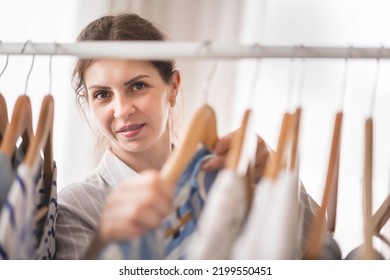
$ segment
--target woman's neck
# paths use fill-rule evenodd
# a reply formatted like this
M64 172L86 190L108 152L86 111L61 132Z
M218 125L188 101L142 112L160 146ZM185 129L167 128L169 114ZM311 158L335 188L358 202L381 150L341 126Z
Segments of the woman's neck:
M131 168L138 173L148 169L160 170L166 161L172 149L172 145L169 137L162 137L157 144L150 148L144 151L136 152L124 152L118 153L115 148L112 148L112 152L120 159L125 163Z

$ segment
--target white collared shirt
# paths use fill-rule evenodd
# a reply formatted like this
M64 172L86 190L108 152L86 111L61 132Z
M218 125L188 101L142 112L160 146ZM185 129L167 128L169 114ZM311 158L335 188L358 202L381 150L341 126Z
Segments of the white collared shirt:
M56 228L56 250L55 259L79 259L83 256L91 241L96 231L103 208L106 196L111 192L114 187L130 178L139 175L136 172L114 155L110 149L107 149L95 170L92 172L82 181L71 184L61 190L58 195L58 214Z

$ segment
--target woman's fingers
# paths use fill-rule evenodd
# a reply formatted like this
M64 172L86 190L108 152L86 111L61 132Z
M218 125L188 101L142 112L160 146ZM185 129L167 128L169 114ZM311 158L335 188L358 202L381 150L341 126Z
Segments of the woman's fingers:
M258 141L256 154L255 167L255 177L256 179L260 179L263 175L270 153L270 151L267 146L264 140L260 137L258 137Z
M208 171L212 171L214 170L223 168L225 164L226 158L227 155L230 148L232 138L234 134L234 132L232 132L219 139L216 145L214 150L215 156L212 157L204 161L202 165L203 170Z
M144 233L148 230L158 227L164 218L172 210L172 200L173 194L168 188L164 188L162 180L155 171L149 171L141 174L142 175L118 186L107 198L101 220L100 226L102 237L107 240L118 239L126 239L138 236Z
M235 131L221 138L218 142L214 150L215 155L212 157L204 161L202 166L203 170L209 172L218 169L224 168L226 160L229 150L231 146L233 134L237 131ZM256 179L261 178L264 172L266 165L270 152L265 142L262 138L258 136L256 153L255 158L255 175Z

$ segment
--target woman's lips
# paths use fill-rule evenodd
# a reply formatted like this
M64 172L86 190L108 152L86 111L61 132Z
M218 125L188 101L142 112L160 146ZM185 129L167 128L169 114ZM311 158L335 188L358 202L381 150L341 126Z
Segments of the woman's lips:
M130 138L135 136L140 133L143 128L145 125L145 123L141 123L143 124L134 124L122 127L118 132L118 133L127 138Z

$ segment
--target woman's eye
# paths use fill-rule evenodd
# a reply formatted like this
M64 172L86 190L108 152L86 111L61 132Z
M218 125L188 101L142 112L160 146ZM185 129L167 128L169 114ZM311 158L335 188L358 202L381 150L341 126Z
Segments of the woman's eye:
M104 99L108 97L109 95L107 91L98 91L94 93L94 98L97 99Z
M132 86L131 90L132 89L134 91L140 91L146 88L147 86L147 84L143 82L135 82Z

